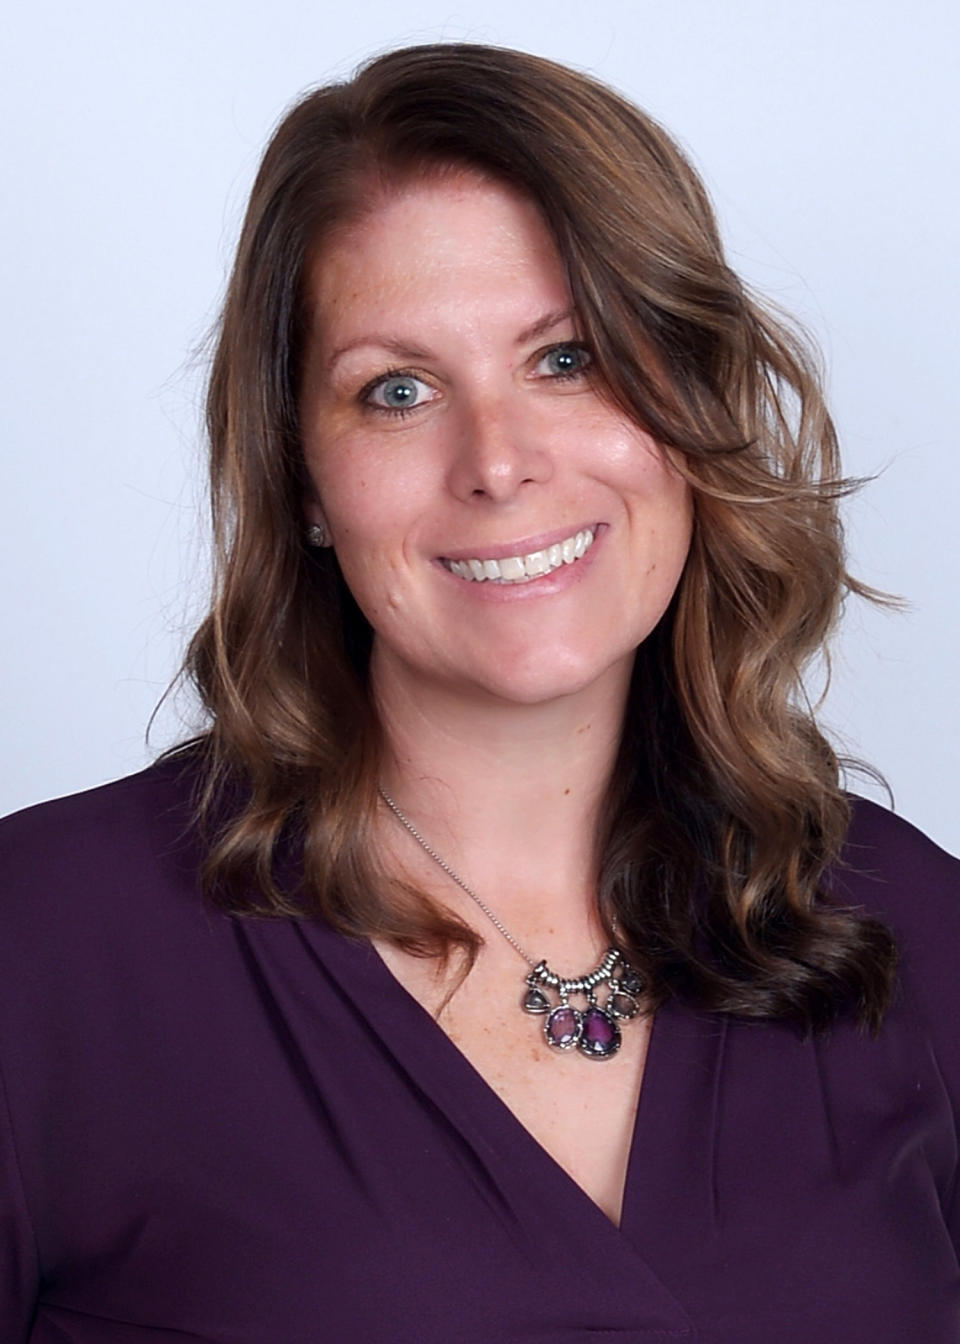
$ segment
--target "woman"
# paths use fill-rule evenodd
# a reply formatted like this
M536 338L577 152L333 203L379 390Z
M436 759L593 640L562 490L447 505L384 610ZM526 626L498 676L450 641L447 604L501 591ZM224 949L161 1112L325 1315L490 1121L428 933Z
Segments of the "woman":
M547 61L477 45L398 50L297 104L276 132L255 185L223 316L208 403L219 583L187 661L211 718L208 731L140 776L21 814L5 823L0 1053L6 1075L0 1299L10 1341L452 1341L678 1338L708 1344L960 1340L957 1201L956 864L903 821L841 791L837 760L804 703L800 675L832 629L845 590L866 591L845 573L837 504L843 493L832 427L803 344L750 299L725 264L704 190L665 132L609 90Z

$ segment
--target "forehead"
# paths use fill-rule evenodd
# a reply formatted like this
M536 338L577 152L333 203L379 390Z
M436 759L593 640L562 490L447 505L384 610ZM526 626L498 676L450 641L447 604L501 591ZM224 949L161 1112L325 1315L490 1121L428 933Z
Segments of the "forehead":
M451 306L502 303L508 295L525 306L563 302L567 295L566 273L555 243L535 203L508 185L466 171L408 183L379 197L359 219L342 227L312 258L307 277L311 306L324 325L404 306L414 314Z

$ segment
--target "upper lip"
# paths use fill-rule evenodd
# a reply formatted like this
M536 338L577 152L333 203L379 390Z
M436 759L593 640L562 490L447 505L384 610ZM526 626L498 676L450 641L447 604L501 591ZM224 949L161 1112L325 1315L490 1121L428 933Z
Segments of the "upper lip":
M585 522L576 525L563 527L529 537L501 544L485 545L474 548L459 548L443 552L439 558L449 561L480 560L499 560L516 556L523 556L546 549L584 530L596 531L601 525L595 522Z

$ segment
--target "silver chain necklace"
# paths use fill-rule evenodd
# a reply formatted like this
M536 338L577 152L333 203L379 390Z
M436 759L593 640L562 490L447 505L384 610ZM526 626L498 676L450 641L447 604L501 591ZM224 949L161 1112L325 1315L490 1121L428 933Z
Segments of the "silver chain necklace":
M607 1059L619 1050L621 1042L620 1022L634 1018L641 1008L638 999L644 988L643 978L616 947L609 947L596 968L588 974L571 979L559 976L550 969L545 960L535 961L481 898L428 843L382 786L379 795L397 819L439 868L468 895L531 968L526 977L526 989L520 1005L527 1014L545 1015L543 1034L549 1047L564 1051L576 1048L590 1059ZM570 996L585 998L585 1007L579 1008L569 1004ZM602 1005L597 1002L597 990L606 987L606 998Z

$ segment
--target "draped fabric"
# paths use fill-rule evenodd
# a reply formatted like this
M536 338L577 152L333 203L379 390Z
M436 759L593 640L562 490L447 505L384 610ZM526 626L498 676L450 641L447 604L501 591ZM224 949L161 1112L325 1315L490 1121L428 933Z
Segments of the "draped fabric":
M803 1040L790 1028L704 1014L671 1002L654 1019L618 1229L538 1144L367 943L347 940L317 921L227 917L200 901L189 769L172 761L91 792L30 809L0 823L0 1338L4 1344L300 1344L351 1339L358 1344L668 1344L883 1344L960 1342L958 1173L960 865L892 813L860 800L836 883L842 898L887 917L903 947L900 992L878 1039L843 1023L827 1037Z

